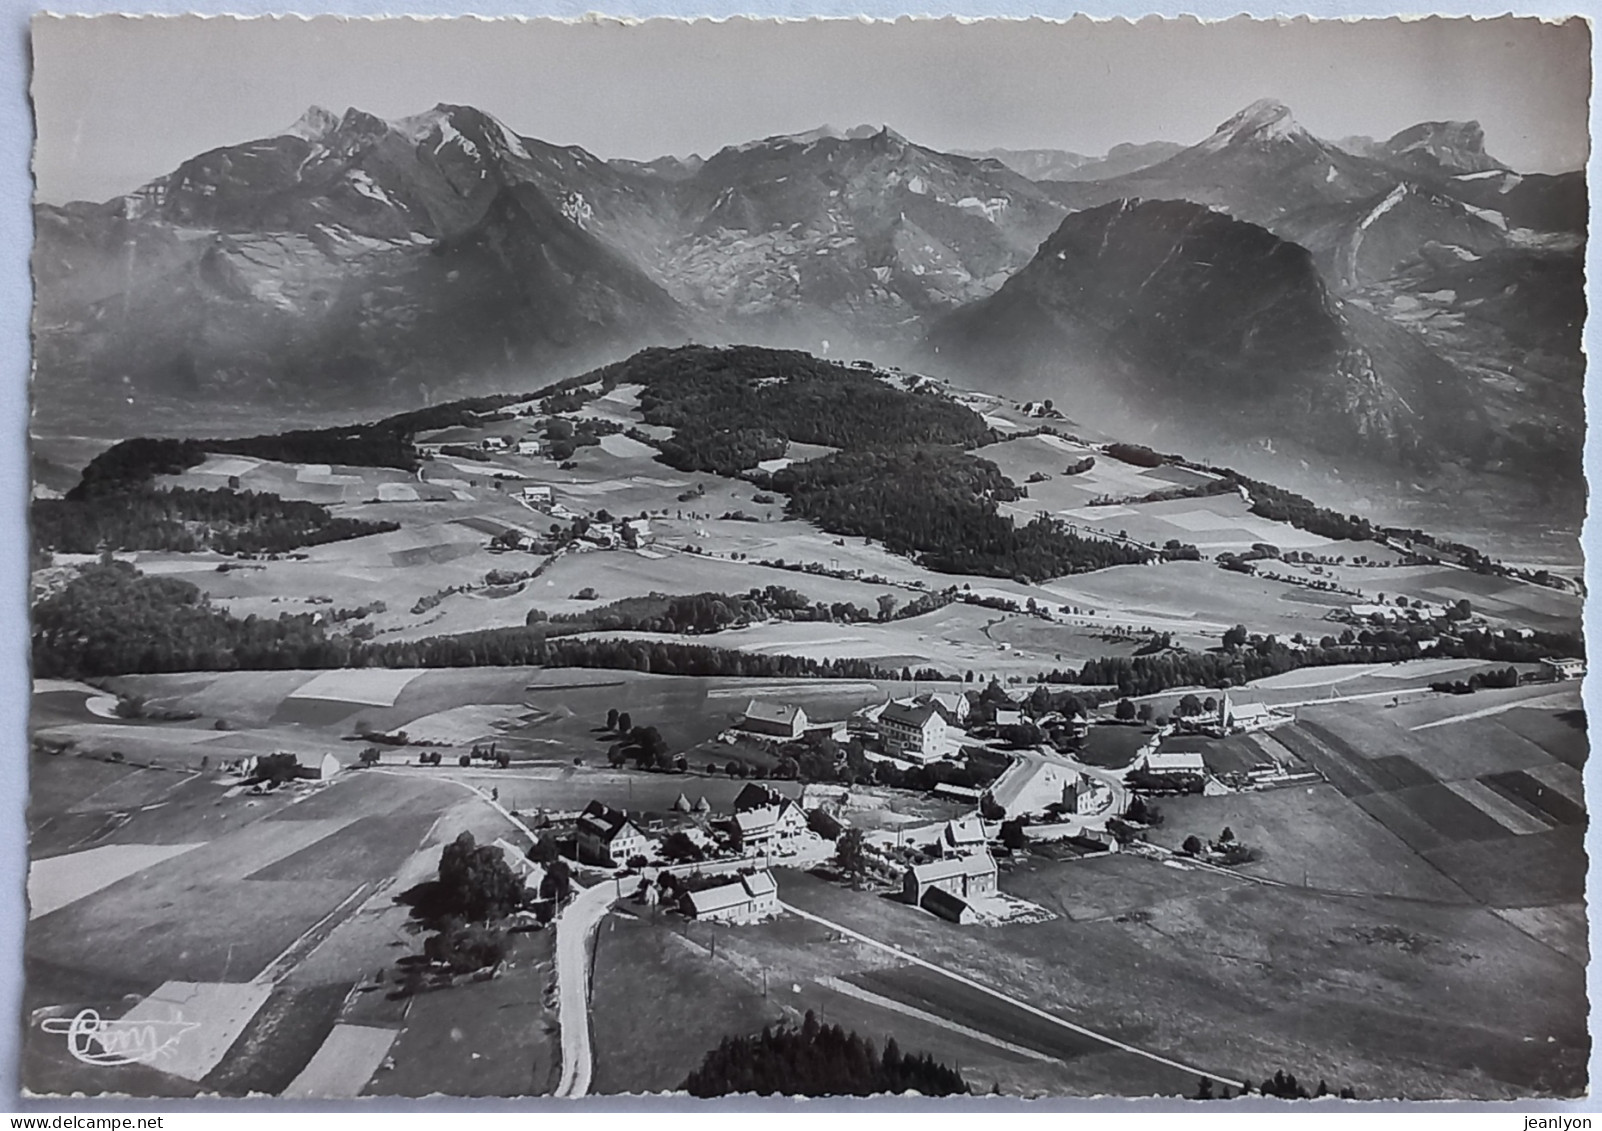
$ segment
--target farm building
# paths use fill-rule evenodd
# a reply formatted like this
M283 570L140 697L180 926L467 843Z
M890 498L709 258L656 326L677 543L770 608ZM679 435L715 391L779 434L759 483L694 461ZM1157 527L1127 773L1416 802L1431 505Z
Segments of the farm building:
M937 784L931 792L936 796L977 804L982 796L982 791L976 788L957 785L943 782Z
M965 898L971 896L995 891L997 882L997 865L987 849L978 852L910 866L903 874L903 895L906 901L921 906L925 894L931 889L937 889Z
M1023 722L1024 716L1020 710L1002 708L995 711L995 726L1002 727L1019 725Z
M1542 670L1550 680L1566 680L1583 678L1587 673L1586 661L1578 658L1546 658L1541 660Z
M516 449L518 455L533 456L541 455L542 447L540 439L525 437L517 441Z
M1203 755L1196 751L1167 751L1156 750L1143 754L1133 767L1155 774L1204 774L1206 770Z
M685 894L681 901L681 909L685 915L698 920L724 922L747 922L775 912L777 908L777 886L770 873L763 871L737 878L728 883Z
M539 504L549 505L553 502L552 488L546 485L524 485L521 490L521 496L526 501Z
M795 705L769 703L759 700L750 700L738 728L757 735L793 740L800 738L807 726L807 718L803 708Z
M919 903L922 908L946 920L960 924L967 924L979 921L979 915L965 899L942 888L932 887L925 891Z
M630 820L625 811L615 809L598 801L591 801L577 821L576 838L578 858L582 862L616 867L633 856L645 853L647 841L641 829Z
M898 700L886 704L878 720L879 731L888 754L923 764L957 754L962 731L951 724L939 706Z

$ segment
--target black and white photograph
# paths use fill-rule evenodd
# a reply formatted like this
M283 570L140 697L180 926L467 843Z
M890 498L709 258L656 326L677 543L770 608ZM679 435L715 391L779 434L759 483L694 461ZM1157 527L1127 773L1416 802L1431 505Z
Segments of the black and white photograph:
M1585 273L1592 41L1586 18L522 19L38 15L34 20L27 861L19 1081L23 1096L405 1101L425 1097L1098 1097L1293 1102L1581 1099L1589 1094L1585 640Z

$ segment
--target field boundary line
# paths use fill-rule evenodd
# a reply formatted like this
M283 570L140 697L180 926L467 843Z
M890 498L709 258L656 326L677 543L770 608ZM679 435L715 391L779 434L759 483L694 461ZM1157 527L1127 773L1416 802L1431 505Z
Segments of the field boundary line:
M984 993L1035 1016L1119 1050L1225 1085L1243 1089L1249 1086L1246 1082L1229 1078L1134 1046L1080 1025L1011 997L964 975L933 963L894 946L840 925L781 901L779 905L785 910L819 924Z

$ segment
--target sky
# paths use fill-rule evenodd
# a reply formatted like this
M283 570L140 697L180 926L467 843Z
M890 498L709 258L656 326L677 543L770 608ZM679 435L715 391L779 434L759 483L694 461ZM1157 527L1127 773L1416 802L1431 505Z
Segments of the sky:
M558 21L40 16L33 24L36 189L43 201L102 200L133 189L202 151L281 133L313 103L340 113L352 106L392 119L445 102L477 106L523 135L583 147L603 157L709 154L726 145L826 125L888 124L912 141L939 149L1056 148L1097 155L1124 141L1198 141L1240 108L1263 96L1286 102L1302 125L1321 137L1386 136L1421 120L1477 119L1491 153L1521 172L1555 171L1583 166L1588 151L1589 31L1581 19L1557 25L1533 19L1198 22L1192 19L919 21Z

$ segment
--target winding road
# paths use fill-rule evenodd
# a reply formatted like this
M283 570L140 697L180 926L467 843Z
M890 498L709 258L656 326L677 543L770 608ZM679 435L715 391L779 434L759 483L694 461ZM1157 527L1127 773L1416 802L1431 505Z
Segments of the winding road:
M561 1075L553 1095L562 1098L578 1098L587 1095L591 1083L593 1062L589 1023L590 967L589 959L591 939L617 895L616 880L607 879L580 891L561 911L554 922L556 933L555 958L561 1045Z

